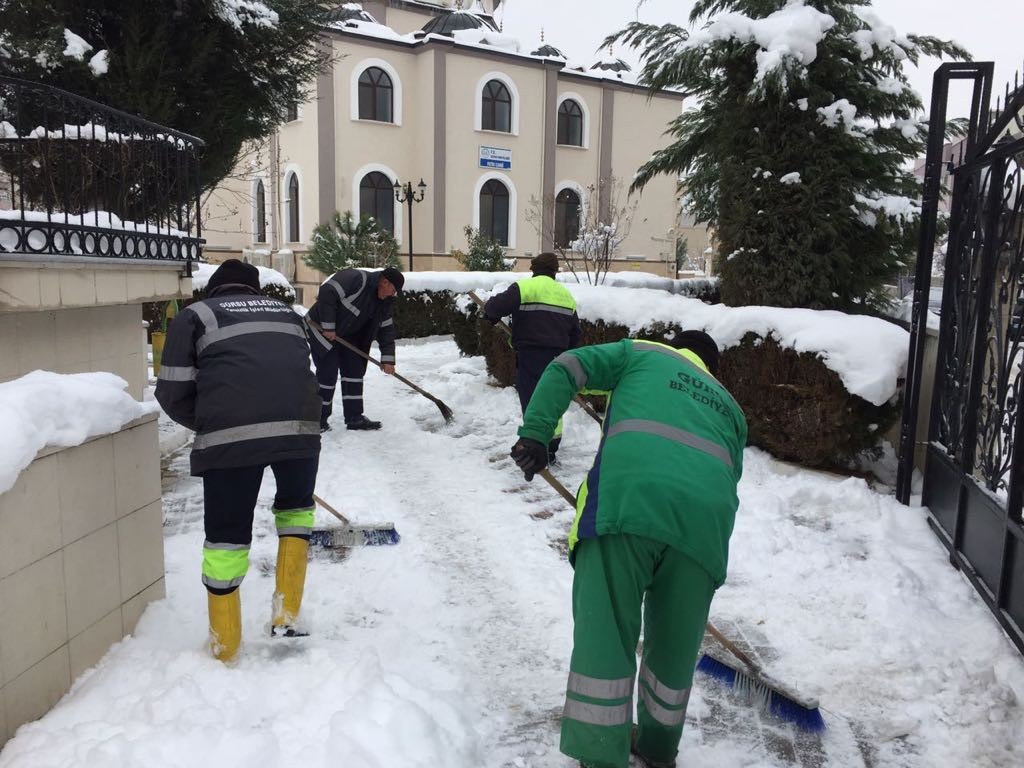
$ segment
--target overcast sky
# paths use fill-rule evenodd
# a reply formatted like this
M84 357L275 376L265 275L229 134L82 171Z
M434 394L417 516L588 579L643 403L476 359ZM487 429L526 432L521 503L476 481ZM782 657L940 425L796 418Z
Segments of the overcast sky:
M932 35L957 41L970 51L975 60L994 60L998 93L1003 93L1003 85L1024 62L1024 0L875 0L873 4L876 13L900 32ZM546 41L562 50L575 63L593 63L597 57L596 49L603 37L637 18L648 23L670 22L685 26L694 0L645 0L638 9L636 0L505 0L504 30L518 37L524 46L532 46L539 41L542 26ZM926 108L929 103L932 77L938 61L923 59L921 68L910 68L907 73L911 83L921 95ZM966 84L959 84L951 94L950 116L967 114L971 95ZM616 49L614 54L635 65L636 57L633 51Z

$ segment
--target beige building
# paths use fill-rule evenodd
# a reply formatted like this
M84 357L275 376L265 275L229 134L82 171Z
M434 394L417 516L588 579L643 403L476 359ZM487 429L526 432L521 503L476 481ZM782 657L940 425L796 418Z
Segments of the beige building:
M497 29L492 19L495 2L476 2L468 9L408 0L378 0L340 6L321 41L331 52L332 65L313 86L310 96L272 138L245 155L232 177L210 195L204 208L208 258L246 255L255 262L290 270L290 255L308 249L314 227L339 211L374 216L396 235L405 263L411 238L415 270L459 268L449 255L453 248L465 248L464 227L470 226L500 241L521 270L536 252L576 240L581 206L598 205L596 221L614 220L613 209L627 206L626 189L637 168L665 143L664 129L682 110L682 96L676 92L648 93L618 61L600 62L586 70L570 68L555 47L524 48ZM629 202L637 204L614 269L637 269L675 277L675 243L680 234L675 180L665 177L656 179ZM424 200L413 204L411 232L408 206L395 200L394 184L425 184ZM307 305L320 278L297 258L295 280ZM687 235L691 248L704 246L706 233L696 231ZM608 191L610 179L620 180L618 194Z

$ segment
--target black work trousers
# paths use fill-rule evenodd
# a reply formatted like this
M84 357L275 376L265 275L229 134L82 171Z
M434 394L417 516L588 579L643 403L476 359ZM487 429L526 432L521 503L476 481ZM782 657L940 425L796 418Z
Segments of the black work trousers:
M265 468L264 464L253 466L209 470L203 475L204 493L204 525L207 542L250 546L255 508ZM273 509L284 510L306 509L314 506L313 496L318 467L319 456L275 462L269 465L275 477L277 488Z
M340 373L343 413L346 424L358 420L363 413L363 383L368 361L342 344L335 343L327 350L314 334L308 334L310 338L310 347L318 381L322 405L320 422L322 427L326 426L329 418L332 414L335 391ZM344 339L365 353L369 352L372 339L360 337Z
M558 348L528 347L516 351L516 377L515 386L520 400L522 412L525 411L542 374L550 362L566 350ZM548 446L549 454L553 456L557 450L561 439L559 429L554 438L550 441Z

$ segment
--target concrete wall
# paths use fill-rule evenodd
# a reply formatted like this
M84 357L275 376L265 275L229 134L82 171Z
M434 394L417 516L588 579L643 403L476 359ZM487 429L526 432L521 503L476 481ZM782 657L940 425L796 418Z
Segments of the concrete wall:
M155 414L72 448L44 448L0 498L0 745L22 724L42 715L64 694L78 675L97 662L112 644L132 632L147 603L164 595L163 546L157 420ZM94 259L60 261L5 254L0 264L0 384L37 369L66 373L110 371L126 379L131 396L141 400L146 382L146 360L140 303L191 295L191 281L180 276L181 265Z
M13 488L0 496L0 746L23 724L41 716L61 698L76 677L100 660L111 645L132 632L147 603L164 596L164 569L157 424L155 414L115 434L103 436L73 448L44 451L19 476Z

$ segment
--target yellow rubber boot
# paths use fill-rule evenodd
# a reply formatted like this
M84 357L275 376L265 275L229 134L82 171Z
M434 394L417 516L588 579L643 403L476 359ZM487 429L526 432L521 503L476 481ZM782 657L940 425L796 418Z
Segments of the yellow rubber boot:
M273 597L272 634L295 636L294 625L298 619L303 595L308 556L309 544L307 540L293 536L280 536L276 570L276 589Z
M235 590L227 595L219 595L208 593L208 607L210 630L210 649L213 656L223 662L229 662L234 659L239 649L241 638L241 619L240 596L239 590Z

